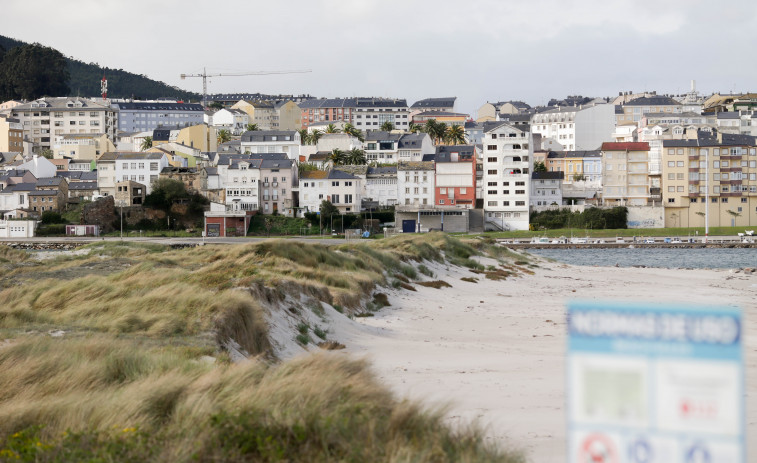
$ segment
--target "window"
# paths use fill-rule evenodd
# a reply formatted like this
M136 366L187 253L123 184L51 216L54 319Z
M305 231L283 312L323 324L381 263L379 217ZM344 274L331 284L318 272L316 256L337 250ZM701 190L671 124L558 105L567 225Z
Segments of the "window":
M675 186L668 186L668 192L675 192Z
M487 194L491 195L495 195L497 194L497 190L487 190Z
M489 175L497 175L497 171L496 169L494 170L488 170L487 173Z
M721 203L726 203L728 202L728 198L724 197L725 198L721 198Z
M668 176L668 180L674 180L675 178L675 174L673 173L669 173Z
M446 188L440 188L439 193L442 194L446 194Z
M151 162L150 165L150 170L153 171L157 171L158 169L159 163L157 162Z
M495 186L495 187L497 186L497 182L488 182L487 186Z
M677 161L676 164L677 167L684 167L684 161Z
M525 190L515 190L515 194L525 194Z
M445 201L442 199L440 199L439 202L439 204L445 204Z
M492 151L496 151L497 147L497 145L487 145L487 150ZM496 160L494 161L490 161L492 162L496 162Z
M496 208L497 204L497 201L488 201L487 204L489 206L495 206Z
M487 162L495 163L497 162L497 158L495 157L488 157L487 160Z
M675 167L675 161L668 161L668 167ZM609 168L608 170L610 170Z
M675 202L675 198L668 198L668 203L673 203Z
M525 206L525 201L515 201L515 206Z

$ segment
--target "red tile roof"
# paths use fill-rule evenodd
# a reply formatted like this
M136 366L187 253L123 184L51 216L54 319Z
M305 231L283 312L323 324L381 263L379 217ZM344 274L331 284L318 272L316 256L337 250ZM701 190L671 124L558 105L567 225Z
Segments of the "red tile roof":
M604 151L650 151L649 142L606 142L602 144L601 150Z

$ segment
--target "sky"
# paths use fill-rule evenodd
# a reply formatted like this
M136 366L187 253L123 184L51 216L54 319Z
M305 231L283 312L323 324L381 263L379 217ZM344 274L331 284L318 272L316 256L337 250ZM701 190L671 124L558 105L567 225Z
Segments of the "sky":
M458 96L456 111L473 114L487 101L521 100L536 106L571 94L595 97L616 96L623 91L685 94L694 79L700 93L757 91L757 64L753 52L757 43L757 1L735 0L720 4L711 1L645 0L467 0L257 0L212 2L191 0L2 0L0 7L0 35L54 47L67 56L139 74L200 93L203 85L200 78L180 79L180 74L246 72L294 70L312 70L303 74L211 78L208 83L208 93L234 92L313 95L320 97L368 96L405 98L409 104L426 97Z

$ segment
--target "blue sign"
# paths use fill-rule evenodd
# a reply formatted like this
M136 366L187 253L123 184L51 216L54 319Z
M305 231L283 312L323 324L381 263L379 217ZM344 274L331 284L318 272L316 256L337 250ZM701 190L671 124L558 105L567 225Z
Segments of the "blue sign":
M567 389L569 440L569 462L595 461L617 463L701 463L745 462L745 419L741 311L732 307L690 307L586 301L569 303L567 319L568 334Z

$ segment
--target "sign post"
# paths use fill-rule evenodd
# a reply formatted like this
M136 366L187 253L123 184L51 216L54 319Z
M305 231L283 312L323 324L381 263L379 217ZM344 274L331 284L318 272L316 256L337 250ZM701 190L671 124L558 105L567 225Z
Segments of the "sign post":
M741 311L732 307L675 307L641 304L621 304L614 302L575 302L568 305L567 404L568 414L568 461L575 463L742 463L746 462L744 384Z

